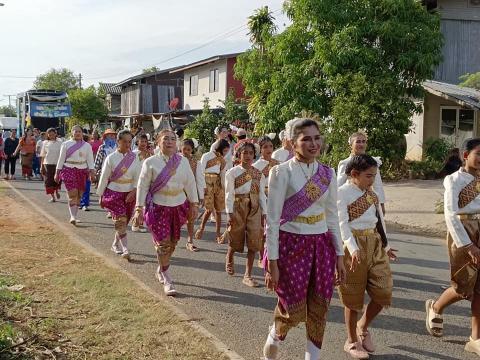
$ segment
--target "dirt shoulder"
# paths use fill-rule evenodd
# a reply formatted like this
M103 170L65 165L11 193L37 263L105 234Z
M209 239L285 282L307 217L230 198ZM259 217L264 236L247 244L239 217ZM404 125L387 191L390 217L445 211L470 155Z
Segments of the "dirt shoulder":
M229 359L226 355L216 350L211 341L196 331L184 320L173 314L165 304L152 296L119 271L108 266L101 260L72 242L45 219L28 208L0 184L1 205L0 210L0 358L11 359L15 358L86 359Z

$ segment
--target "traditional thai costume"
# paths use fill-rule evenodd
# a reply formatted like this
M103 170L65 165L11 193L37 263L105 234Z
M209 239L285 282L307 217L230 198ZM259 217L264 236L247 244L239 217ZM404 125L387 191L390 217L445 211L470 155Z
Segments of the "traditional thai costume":
M280 162L279 161L272 158L270 161L268 161L262 158L258 159L253 165L255 168L262 172L266 180L265 185L266 183L265 191L265 193L268 197L268 185L270 170L275 166L280 164Z
M137 159L140 163L140 169L143 164L144 161L151 156L152 156L152 152L148 150L142 152L138 148L132 151L137 155ZM143 224L138 223L136 217L132 223L132 231L135 232L144 232L148 231L143 227Z
M137 186L141 165L135 153L130 151L125 154L115 150L115 152L107 156L104 162L98 186L97 193L101 198L101 205L111 213L115 228L115 235L112 250L117 253L128 259L127 236L127 226L133 214L136 199L134 197L127 202L127 197Z
M200 161L205 180L204 206L208 211L222 212L225 208L224 179L227 165L223 156L218 153L210 151L203 155Z
M69 140L62 143L59 159L57 163L57 172L60 172L60 176L65 185L69 200L69 208L71 217L70 221L72 224L76 224L76 217L80 200L86 186L86 182L89 176L89 171L94 169L93 153L90 144L84 141Z
M58 139L52 140L47 140L43 142L42 147L40 153L40 157L43 158L43 166L45 171L45 175L44 180L45 184L46 194L53 195L59 191L61 187L61 182L56 183L55 179L57 163L60 156L62 141Z
M339 287L340 297L344 306L355 311L359 311L363 309L365 290L369 295L371 300L380 305L385 306L391 305L393 283L391 270L387 253L389 249L386 236L383 214L378 197L373 190L362 190L352 183L348 182L338 189L338 208L341 234L346 249L344 260L347 273L345 284ZM354 271L350 271L351 256L355 251L359 251L360 262Z
M22 137L19 142L20 146L20 150L22 170L22 175L26 177L31 177L33 174L33 159L35 154L36 142L34 137L27 137L26 138Z
M294 154L292 150L288 150L282 147L274 151L272 155L272 158L276 160L280 163L282 163L291 159L292 157L293 159Z
M285 338L289 330L300 322L306 322L307 339L320 350L322 344L326 321L326 317L334 286L336 257L344 254L339 228L337 206L337 187L334 170L317 162L307 165L294 158L273 168L270 173L269 188L270 196L268 200L267 223L267 260L277 260L280 276L276 290L278 301L274 314L275 323L272 329L281 341ZM310 178L305 174L313 174Z

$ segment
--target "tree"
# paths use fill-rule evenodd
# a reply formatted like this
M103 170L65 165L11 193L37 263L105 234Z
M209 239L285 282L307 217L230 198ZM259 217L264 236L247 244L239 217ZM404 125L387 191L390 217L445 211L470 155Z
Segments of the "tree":
M38 76L37 77L33 85L34 89L56 90L69 92L68 91L79 88L79 80L72 71L66 68L56 69L52 68L52 69L45 73Z
M154 73L160 71L160 69L158 67L154 66L150 67L149 67L142 70L142 73L145 74L150 73Z
M4 106L0 106L0 114L2 114L7 117L15 117L17 116L15 106L5 105Z
M259 49L263 53L264 46L266 41L272 34L276 32L277 28L274 22L275 18L273 17L273 13L269 11L268 6L265 6L255 10L253 15L248 18L248 24L250 40L253 46Z
M480 90L480 72L478 72L472 74L468 73L460 77L461 82L462 81L459 85L465 87L476 88L474 89Z
M108 115L108 110L101 96L94 86L91 86L85 89L74 89L69 92L69 98L72 108L72 116L75 120L75 122L82 124L94 124L97 122L105 120Z
M390 160L397 160L401 156L394 146L410 130L412 113L419 110L413 100L423 95L422 82L431 77L434 68L441 60L442 39L439 16L428 12L417 0L411 0L289 0L284 8L292 23L281 33L265 37L263 54L254 43L251 49L239 57L236 67L236 76L245 84L247 97L250 98L249 111L256 121L256 130L263 133L281 130L286 122L304 110L316 114L322 119L323 130L332 149L331 159L348 154L347 140L350 133L362 129L368 133L370 152Z
M221 115L223 122L227 124L242 123L248 122L249 118L249 113L248 115L247 107L245 101L235 99L235 90L231 89L228 92L227 97L225 101L220 101L222 104L225 112Z

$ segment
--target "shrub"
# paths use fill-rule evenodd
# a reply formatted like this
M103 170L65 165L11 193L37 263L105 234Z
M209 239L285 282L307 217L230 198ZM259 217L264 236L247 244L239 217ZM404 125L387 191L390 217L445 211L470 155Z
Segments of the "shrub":
M441 138L430 138L424 143L425 151L425 159L428 160L441 162L445 161L446 158L449 152L454 146L450 142L445 139Z

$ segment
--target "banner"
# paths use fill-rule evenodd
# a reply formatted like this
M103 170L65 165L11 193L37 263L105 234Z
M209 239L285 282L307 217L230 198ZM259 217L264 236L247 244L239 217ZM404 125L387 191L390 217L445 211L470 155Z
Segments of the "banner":
M56 103L34 102L30 102L30 116L33 117L56 118L61 117L67 117L71 116L71 105L66 103Z

